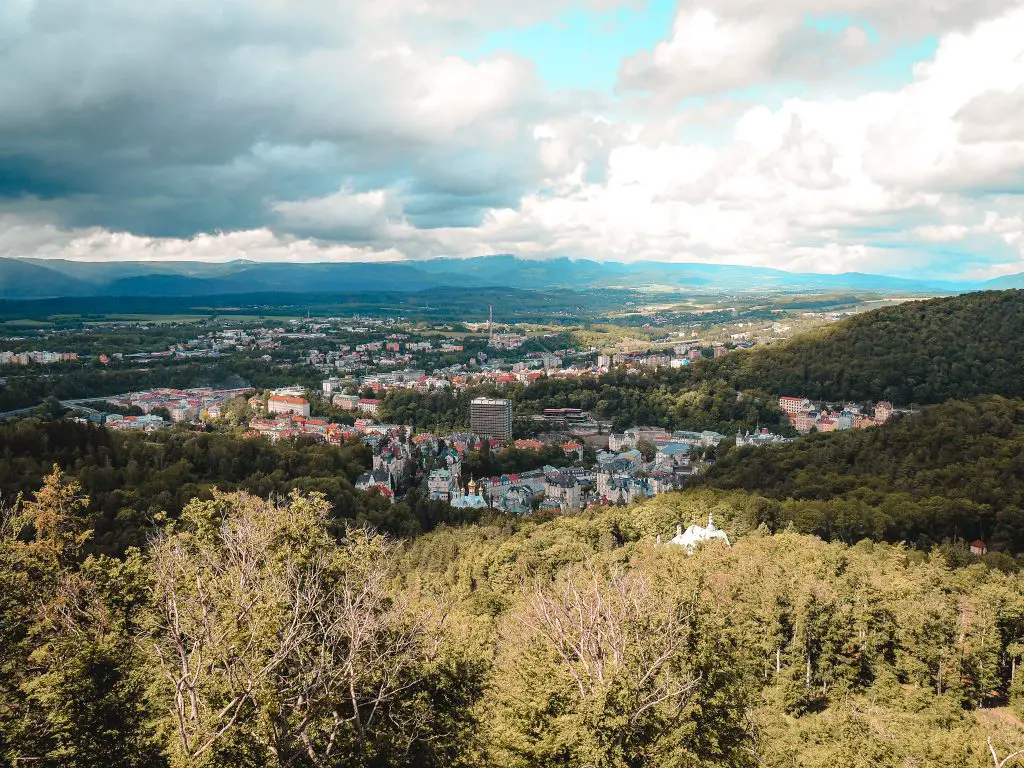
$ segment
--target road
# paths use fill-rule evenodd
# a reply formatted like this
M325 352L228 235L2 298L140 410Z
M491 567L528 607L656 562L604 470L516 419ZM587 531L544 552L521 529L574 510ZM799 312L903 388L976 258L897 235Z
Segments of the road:
M64 408L75 409L87 413L101 413L98 410L85 406L84 403L94 402L108 398L107 397L93 397L59 401ZM33 406L0 413L0 420L4 420L29 415L40 406ZM120 396L108 396L112 399Z

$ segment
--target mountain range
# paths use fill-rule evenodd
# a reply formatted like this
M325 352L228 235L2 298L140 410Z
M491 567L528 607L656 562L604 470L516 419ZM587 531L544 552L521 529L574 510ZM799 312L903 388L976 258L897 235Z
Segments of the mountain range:
M922 279L907 279L861 273L825 274L788 272L774 269L740 266L687 263L640 262L625 263L567 259L527 260L506 254L464 259L446 258L412 262L304 263L262 263L240 260L223 263L187 262L87 262L52 259L0 258L0 299L24 299L103 296L205 296L270 292L296 293L355 292L383 289L405 291L448 288L453 290L492 287L531 289L578 289L615 288L729 292L842 291L947 294L990 288L1024 287L1024 275L1002 277L988 283L962 283Z

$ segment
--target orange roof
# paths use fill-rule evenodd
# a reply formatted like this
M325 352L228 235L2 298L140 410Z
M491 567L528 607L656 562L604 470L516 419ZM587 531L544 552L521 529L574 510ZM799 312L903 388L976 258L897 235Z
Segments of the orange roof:
M308 401L303 398L294 396L289 396L273 395L268 399L272 402L284 403L301 405L308 404Z

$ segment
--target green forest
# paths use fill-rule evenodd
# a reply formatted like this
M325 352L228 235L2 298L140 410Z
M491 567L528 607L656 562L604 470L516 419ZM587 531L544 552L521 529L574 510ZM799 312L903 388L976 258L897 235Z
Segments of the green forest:
M791 443L760 448L746 447L724 453L700 480L713 488L752 491L782 503L774 506L772 526L794 525L800 531L852 543L864 538L911 542L925 549L947 539L984 539L991 548L1016 554L1024 551L1024 401L991 396L965 401L950 401L914 414L899 416L879 428L812 435Z
M900 405L939 403L951 398L963 399L985 394L1024 397L1024 290L982 292L924 301L913 301L864 313L799 337L783 345L730 354L700 365L702 375L725 379L740 389L753 388L823 400L887 400Z
M57 470L25 501L2 509L0 541L0 752L10 765L144 767L225 766L601 766L875 768L996 766L1024 744L1020 662L1024 649L1024 577L980 564L952 564L946 554L864 542L851 546L793 532L771 534L757 522L762 504L750 495L705 490L553 520L507 519L437 530L404 543L362 527L336 526L326 497L296 492L270 501L239 492L187 503L180 517L121 558L86 553L93 533L82 488ZM712 512L734 544L707 543L692 556L667 540L675 525L704 520Z
M56 420L25 419L0 425L0 763L14 766L172 768L526 767L605 768L1010 768L1024 759L1024 438L1020 291L909 303L858 316L775 349L734 353L678 371L655 371L510 388L520 426L545 407L582 407L619 429L636 424L726 432L762 425L785 432L777 394L925 405L873 429L818 434L758 448L721 444L690 488L632 505L524 517L461 512L413 490L395 504L352 485L370 463L369 449L356 441L333 447L304 438L275 443L180 427L145 435ZM381 417L440 432L465 426L468 399L489 389L455 394L388 393ZM559 457L554 447L542 453L476 451L464 463L473 474L521 470ZM730 537L687 550L670 541L678 528L710 519ZM969 551L975 537L988 543L987 555Z
M81 485L89 501L86 511L92 533L86 549L115 556L132 546L142 546L163 518L176 518L192 498L209 498L214 488L224 491L243 490L263 498L286 497L291 491L319 492L330 502L332 519L370 524L395 536L415 536L442 521L465 521L468 515L441 502L429 501L415 488L395 505L372 493L361 493L353 487L354 480L371 466L370 449L356 441L337 446L316 442L312 437L276 442L238 437L234 434L173 429L149 433L113 432L98 426L61 421L26 419L0 425L0 499L9 503L38 487L40 478L57 465Z

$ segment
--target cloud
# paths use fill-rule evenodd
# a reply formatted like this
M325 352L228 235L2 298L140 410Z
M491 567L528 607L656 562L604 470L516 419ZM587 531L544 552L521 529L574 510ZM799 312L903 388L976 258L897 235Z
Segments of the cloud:
M681 4L668 37L622 61L619 95L550 91L529 60L510 51L468 59L457 52L496 29L554 20L567 9L610 10L615 2L420 0L232 0L219 4L185 0L75 2L71 0L18 0L0 5L0 68L20 76L0 80L0 255L93 259L332 260L419 258L515 253L525 256L714 261L829 272L854 270L942 276L1024 270L1024 226L1019 215L1024 168L1024 7L999 0L933 0L896 6L877 0L711 0ZM873 85L850 74L921 35L938 35L934 56L916 65L908 82Z

